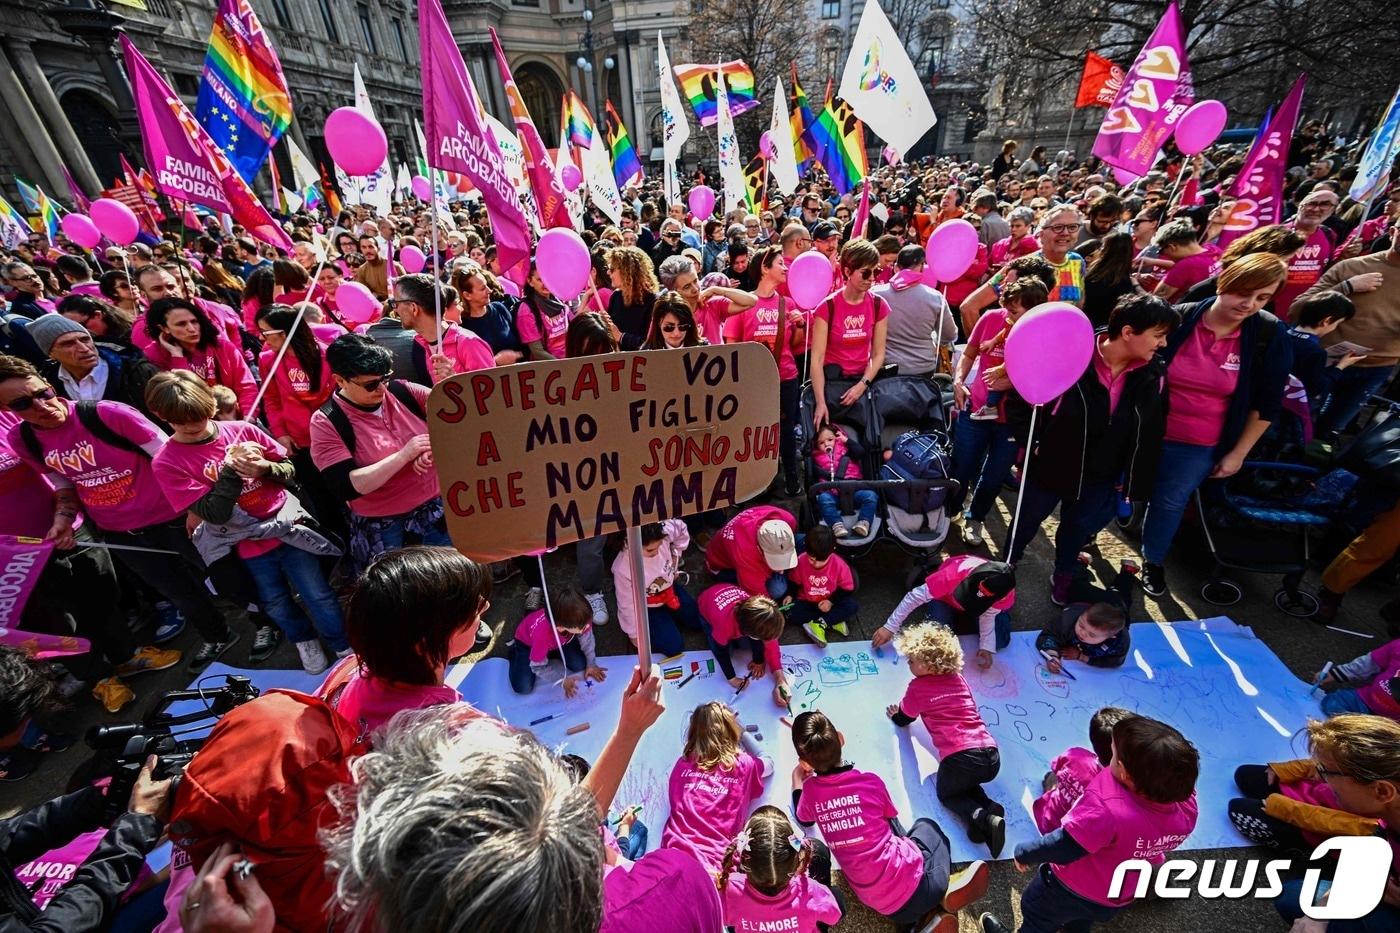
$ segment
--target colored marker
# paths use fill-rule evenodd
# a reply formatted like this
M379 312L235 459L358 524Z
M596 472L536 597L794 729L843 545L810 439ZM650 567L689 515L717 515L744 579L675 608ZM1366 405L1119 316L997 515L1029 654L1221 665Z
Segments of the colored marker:
M535 726L546 722L556 718L557 714L552 714L531 721L528 725Z
M694 678L699 671L694 671L687 676L677 684L678 688L684 686Z
M1064 667L1063 659L1058 655L1042 649L1038 651L1046 661L1060 661L1061 667L1059 672L1071 680L1078 680L1070 671Z
M753 674L747 674L743 679L743 683L737 688L731 702L738 699L740 695L748 685Z
M1374 639L1376 637L1372 634L1359 632L1332 625L1327 625L1326 628L1344 634L1370 639Z
M1334 662L1329 660L1324 666L1318 674L1314 682L1311 692L1316 691L1327 677L1334 666Z
M619 815L609 821L614 825L619 825L629 812L630 812L639 818L644 809L642 805L631 805L623 810Z
M778 689L779 694L783 701L789 715L791 715L790 698L790 692L786 685L781 685Z

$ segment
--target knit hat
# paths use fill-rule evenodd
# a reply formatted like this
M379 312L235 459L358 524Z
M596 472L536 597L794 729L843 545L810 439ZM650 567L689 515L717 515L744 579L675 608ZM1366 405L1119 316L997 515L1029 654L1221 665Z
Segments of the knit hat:
M26 325L26 331L44 355L49 356L52 345L62 336L69 333L88 333L84 326L58 313L46 313Z

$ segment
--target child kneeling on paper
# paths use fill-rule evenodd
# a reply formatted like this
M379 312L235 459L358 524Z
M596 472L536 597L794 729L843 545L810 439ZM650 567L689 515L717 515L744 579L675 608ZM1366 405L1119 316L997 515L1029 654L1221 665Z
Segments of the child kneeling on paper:
M936 791L939 800L967 824L969 838L975 843L986 843L993 858L999 857L1005 842L1004 808L990 799L981 785L995 779L1000 769L999 748L983 722L969 687L962 675L964 656L956 635L944 625L926 624L908 627L895 636L896 649L906 656L909 669L914 676L899 704L888 706L886 713L896 726L905 727L922 718L939 756Z
M927 577L925 583L907 593L882 628L875 632L871 645L877 651L890 642L911 613L927 603L928 620L950 627L957 634L978 634L977 665L986 670L993 662L994 652L1006 647L1010 641L1010 610L1015 602L1015 575L1011 565L971 555L960 555L947 559Z
M812 460L820 481L859 480L863 478L861 469L856 459L864 453L861 448L840 426L826 425L817 430ZM878 493L872 489L855 490L853 497L857 512L857 521L849 529L845 523L839 508L839 493L826 491L817 495L817 506L823 521L838 540L853 535L857 538L865 538L869 534L879 501Z
M875 774L857 770L842 758L844 737L822 711L806 711L794 718L791 732L799 761L792 774L794 815L803 826L816 826L843 870L846 881L862 903L893 921L903 931L950 933L958 928L954 913L986 893L989 872L984 862L976 861L954 876L947 837L933 820L920 817L906 833L898 821L898 812L883 781Z
M1050 931L1061 929L1088 931L1094 922L1107 922L1134 901L1130 886L1110 895L1115 869L1124 861L1137 858L1161 865L1167 854L1181 845L1195 828L1198 813L1195 787L1199 772L1199 751L1174 728L1147 717L1131 716L1113 726L1111 764L1093 778L1065 817L1060 828L1015 848L1015 866L1024 873L1040 867L1021 899L1023 930ZM992 915L982 917L984 933L1003 933L1007 929Z
M672 519L644 525L641 529L643 578L645 582L647 606L647 621L653 653L666 657L679 654L684 648L681 628L700 629L700 620L695 601L683 585L677 585L684 553L690 543L689 531L683 520ZM617 597L619 626L636 646L638 626L632 590L632 566L630 552L625 547L614 560L612 570Z
M1400 640L1394 640L1345 664L1333 668L1316 684L1326 694L1321 700L1321 711L1329 716L1344 712L1374 714L1400 721Z
M831 851L819 840L805 838L780 808L764 805L755 810L725 853L717 882L723 901L727 927L745 930L780 930L795 933L823 933L842 919L845 904L839 892L831 888Z
M772 598L765 596L751 596L737 585L721 583L708 588L699 597L699 614L709 639L711 650L726 678L736 690L743 689L750 679L761 679L770 671L774 679L774 702L780 706L787 706L789 683L787 673L782 666L778 640L784 628L783 612ZM748 648L751 655L746 678L737 677L729 647L737 642Z
M1042 782L1044 793L1033 802L1032 811L1037 828L1043 834L1058 829L1064 816L1083 793L1088 784L1108 765L1112 757L1112 731L1116 723L1136 713L1117 707L1105 707L1097 711L1090 720L1089 735L1092 750L1076 746L1068 749L1053 761Z
M1093 667L1117 667L1123 664L1131 645L1128 620L1138 568L1134 561L1124 560L1110 589L1105 590L1091 584L1077 573L1071 585L1070 602L1056 617L1045 625L1036 641L1036 647L1046 659L1046 667L1053 673L1061 673L1063 660L1081 660Z
M593 611L582 591L570 588L552 597L548 604L553 613L553 626L546 608L526 614L517 628L510 649L508 677L512 688L518 695L533 692L538 677L551 667L550 656L561 657L566 669L563 685L565 696L572 697L578 689L578 674L588 679L601 681L606 679L606 672L597 665L595 637L592 628Z
M820 525L808 532L805 543L806 549L789 575L795 591L795 601L791 602L790 617L817 645L827 644L829 630L844 636L848 635L847 621L856 616L859 607L854 597L855 582L853 572L845 560L835 553L835 536L830 528Z

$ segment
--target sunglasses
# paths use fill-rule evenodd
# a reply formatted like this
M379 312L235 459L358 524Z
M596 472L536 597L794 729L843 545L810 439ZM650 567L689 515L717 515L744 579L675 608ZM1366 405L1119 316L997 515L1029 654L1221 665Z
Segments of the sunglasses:
M5 405L11 412L22 412L31 409L36 401L45 401L55 399L56 391L50 387L46 387L31 394L18 397Z
M665 233L661 235L663 239L672 241L681 239L681 235L678 233Z
M686 324L682 324L668 323L661 326L662 333L668 333L685 332L690 330L690 326Z
M281 335L286 332L282 330L260 330L259 333L261 337L265 339L274 335Z
M365 382L356 382L353 380L348 380L351 384L365 391L370 392L376 391L386 384L391 378L391 374L386 374L375 378L373 378Z

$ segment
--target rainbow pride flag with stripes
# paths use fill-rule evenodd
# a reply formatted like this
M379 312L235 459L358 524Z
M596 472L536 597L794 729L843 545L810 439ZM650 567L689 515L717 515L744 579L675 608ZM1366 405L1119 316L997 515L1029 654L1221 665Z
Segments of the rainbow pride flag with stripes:
M845 100L839 97L831 98L810 129L816 146L816 156L840 194L850 193L867 173L868 167L864 144L864 127Z
M30 212L38 215L51 244L55 242L55 238L60 228L59 212L56 206L39 187L31 185L16 176L14 181L22 199Z
M702 126L713 126L718 120L716 97L716 75L723 70L731 115L736 116L760 106L755 96L755 80L751 68L743 61L736 60L717 64L686 64L675 66L673 70L681 86L681 94L688 99L697 118Z
M801 175L809 170L815 149L815 143L812 137L811 128L815 122L805 91L799 83L795 62L792 66L792 77L793 89L789 109L789 121L791 126L795 158Z
M213 23L196 108L196 118L246 183L250 184L291 122L293 109L281 65L248 0L221 0Z
M605 134L611 157L613 175L619 189L638 184L644 179L644 171L625 125L609 99L605 104Z
M597 131L588 109L576 92L570 90L567 94L564 107L565 117L565 126L572 144L584 148L591 148Z

